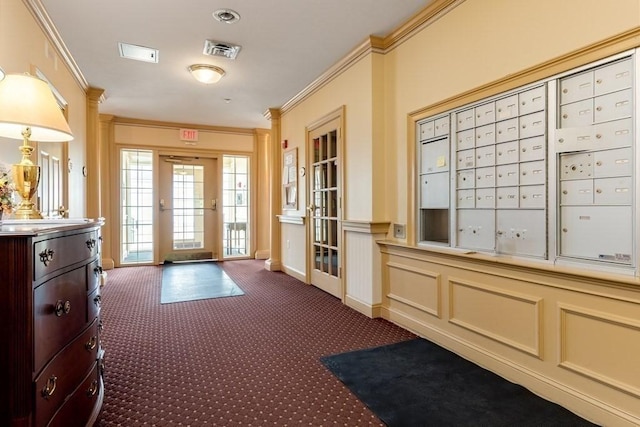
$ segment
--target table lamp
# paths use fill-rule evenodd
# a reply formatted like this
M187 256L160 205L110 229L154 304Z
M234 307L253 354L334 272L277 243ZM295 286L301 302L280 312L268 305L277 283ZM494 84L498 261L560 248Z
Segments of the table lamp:
M30 158L34 148L28 144L31 139L41 142L63 142L72 140L73 136L62 112L47 82L28 74L7 74L4 79L0 81L0 136L15 139L22 139L23 143L20 149L22 156L20 163L12 165L13 178L16 190L21 197L21 201L14 213L14 217L18 219L35 219L43 217L31 201L37 189L40 177L40 167L32 162Z

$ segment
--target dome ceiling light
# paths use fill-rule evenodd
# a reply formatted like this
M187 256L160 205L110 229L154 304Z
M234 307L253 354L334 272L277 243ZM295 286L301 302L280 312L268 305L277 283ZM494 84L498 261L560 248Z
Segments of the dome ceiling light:
M236 22L240 20L240 15L236 11L229 9L219 9L213 12L213 17L217 20L224 23L231 24Z
M202 83L207 84L212 84L216 83L225 75L225 71L221 68L216 66L204 64L195 64L188 67L188 69L196 80Z

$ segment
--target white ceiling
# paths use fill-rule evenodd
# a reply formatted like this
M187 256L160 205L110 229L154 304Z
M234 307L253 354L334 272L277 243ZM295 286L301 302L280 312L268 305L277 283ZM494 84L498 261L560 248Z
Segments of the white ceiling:
M106 101L101 104L99 112L130 118L218 126L257 128L270 128L270 123L263 115L270 108L279 108L370 36L385 36L429 4L430 0L73 0L40 0L89 86L105 89ZM158 49L159 64L141 62L119 58L118 41ZM204 85L194 80L187 70L188 65L206 62L226 69L226 74L218 84ZM242 49L236 60L207 56L202 53L206 38L241 45ZM233 9L241 15L241 20L233 24L220 23L211 16L216 9Z

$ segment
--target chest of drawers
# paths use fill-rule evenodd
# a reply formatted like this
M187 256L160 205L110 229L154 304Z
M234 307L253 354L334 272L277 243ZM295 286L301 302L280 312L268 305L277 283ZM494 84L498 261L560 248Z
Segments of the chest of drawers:
M100 340L101 323L100 316L101 297L99 284L102 271L100 264L101 221L41 222L36 220L25 223L6 221L0 226L0 344L0 378L4 379L0 387L0 426L63 426L67 427L92 425L99 413L104 395L102 375L104 353Z

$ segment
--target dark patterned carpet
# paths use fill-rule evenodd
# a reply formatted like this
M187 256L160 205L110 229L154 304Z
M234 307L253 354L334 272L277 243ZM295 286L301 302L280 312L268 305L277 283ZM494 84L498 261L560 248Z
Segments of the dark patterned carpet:
M336 378L319 362L322 356L398 342L414 338L412 334L381 319L370 319L341 304L338 300L312 286L308 286L287 275L264 270L264 261L224 261L222 268L245 292L244 297L211 299L160 305L162 267L132 267L110 270L103 294L102 318L104 323L103 344L106 350L105 401L97 426L329 426L379 426L383 424Z

